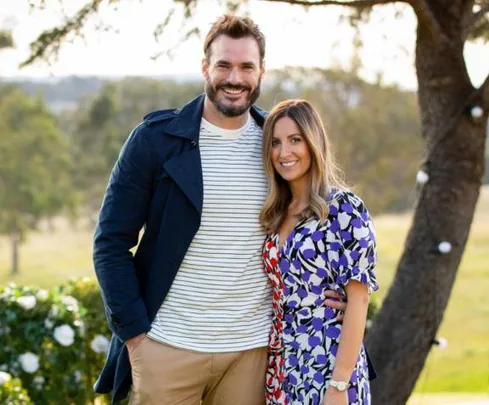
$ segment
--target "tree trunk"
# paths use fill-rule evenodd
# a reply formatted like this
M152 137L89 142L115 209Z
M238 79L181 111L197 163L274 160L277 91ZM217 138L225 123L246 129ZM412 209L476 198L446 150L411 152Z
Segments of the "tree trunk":
M419 88L419 101L423 134L427 147L425 170L429 175L429 180L420 190L413 221L397 271L395 279L368 335L367 345L379 376L372 384L373 403L377 405L401 405L406 403L422 370L445 311L466 243L479 194L483 173L487 112L479 119L472 118L470 112L471 103L479 100L472 96L475 91L468 76L463 56L462 13L467 12L462 1L432 0L430 6L442 31L447 38L437 41L423 24L419 23L416 50L416 65ZM441 241L449 241L453 249L444 255L436 249Z
M10 235L10 238L12 250L11 272L12 276L19 273L19 252L20 238L20 234L16 232Z

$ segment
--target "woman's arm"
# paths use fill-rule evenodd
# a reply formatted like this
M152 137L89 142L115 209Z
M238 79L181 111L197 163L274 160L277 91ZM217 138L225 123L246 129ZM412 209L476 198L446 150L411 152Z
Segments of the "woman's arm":
M363 339L366 321L369 299L368 286L355 280L350 280L345 287L347 295L348 303L345 313L340 337L340 341L336 358L335 366L332 375L332 380L339 381L349 382L358 358ZM323 404L326 405L347 404L347 396L346 392L341 392L333 387L328 387Z
M345 312L336 360L332 378L337 381L349 381L358 358L364 334L369 300L368 285L352 280L345 286L347 296L348 304Z

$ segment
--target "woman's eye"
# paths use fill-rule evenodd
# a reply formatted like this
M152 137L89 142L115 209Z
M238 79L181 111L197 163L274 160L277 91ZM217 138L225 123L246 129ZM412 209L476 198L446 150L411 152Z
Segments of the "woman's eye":
M293 144L294 143L298 143L301 142L301 138L300 137L296 137L292 139Z
M274 140L274 142L273 140L271 144L273 148L274 147L275 147L279 145L279 142Z

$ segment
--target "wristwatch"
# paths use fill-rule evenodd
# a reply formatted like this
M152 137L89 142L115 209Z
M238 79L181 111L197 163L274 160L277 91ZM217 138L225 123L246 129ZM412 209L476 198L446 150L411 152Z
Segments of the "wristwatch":
M329 381L329 385L337 389L338 391L343 392L347 390L350 384L348 383L350 382L342 381L336 381L332 379Z

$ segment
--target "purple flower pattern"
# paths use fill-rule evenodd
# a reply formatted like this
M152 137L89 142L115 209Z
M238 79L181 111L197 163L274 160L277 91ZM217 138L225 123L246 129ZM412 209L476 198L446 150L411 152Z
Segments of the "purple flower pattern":
M337 311L324 306L324 292L329 289L346 295L345 286L351 279L368 285L370 292L377 290L378 286L374 272L376 257L375 235L373 225L366 207L359 197L348 191L338 191L331 197L329 217L324 224L316 218L302 220L293 230L282 247L278 246L278 234L269 235L265 241L263 255L265 269L274 288L273 303L274 318L270 337L266 400L267 405L320 405L333 371L340 338L342 325L336 321ZM350 382L348 396L350 405L371 405L368 369L365 350L362 345Z

